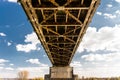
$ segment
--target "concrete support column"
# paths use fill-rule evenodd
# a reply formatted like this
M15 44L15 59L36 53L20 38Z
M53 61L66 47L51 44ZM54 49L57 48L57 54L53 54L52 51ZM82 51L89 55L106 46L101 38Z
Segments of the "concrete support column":
M78 76L77 75L73 75L73 67L50 67L50 74L49 75L45 75L45 80L77 80L78 78Z

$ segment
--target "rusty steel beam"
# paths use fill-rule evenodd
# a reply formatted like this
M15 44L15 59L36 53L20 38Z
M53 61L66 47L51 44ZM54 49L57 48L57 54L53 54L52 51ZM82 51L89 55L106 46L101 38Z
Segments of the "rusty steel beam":
M90 8L88 7L39 7L37 8L32 8L35 10L84 10L82 9L87 10Z
M89 23L90 23L95 12L100 2L100 0L90 0L87 2L84 0L66 0L66 2L62 2L64 3L54 0L19 0L24 10L36 33L48 56L53 66L69 66L70 63L83 37L88 27ZM62 49L63 50L62 54L58 54L61 52L52 52L53 49L57 49L55 51ZM59 59L62 57L64 60ZM65 53L68 52L68 54ZM78 5L75 5L76 4ZM62 63L63 62L65 63Z

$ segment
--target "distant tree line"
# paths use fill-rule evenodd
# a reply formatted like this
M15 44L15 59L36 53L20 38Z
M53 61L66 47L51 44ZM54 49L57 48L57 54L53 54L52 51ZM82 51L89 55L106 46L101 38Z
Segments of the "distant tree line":
M120 80L120 77L116 77L106 78L96 78L96 77L84 78L83 77L80 79L78 80Z

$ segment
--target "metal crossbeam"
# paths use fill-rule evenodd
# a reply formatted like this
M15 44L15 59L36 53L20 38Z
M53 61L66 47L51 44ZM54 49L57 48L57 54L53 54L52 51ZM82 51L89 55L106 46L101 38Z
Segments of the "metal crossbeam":
M88 7L40 7L36 8L32 8L35 10L88 10L90 8Z
M88 0L90 1L84 0L66 0L65 2L54 0L19 0L23 8L26 13L28 18L32 24L33 27L47 54L53 66L69 66L70 63L82 39L93 16L100 2L100 0Z

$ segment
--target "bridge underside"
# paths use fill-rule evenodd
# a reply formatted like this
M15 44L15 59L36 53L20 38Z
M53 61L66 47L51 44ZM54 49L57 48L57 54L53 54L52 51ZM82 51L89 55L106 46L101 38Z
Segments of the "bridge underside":
M91 20L97 7L100 2L100 0L19 0L27 15L32 25L46 52L54 67L55 66L60 67L60 66L64 67L65 66L69 66L70 63L73 57L78 46L81 41Z

